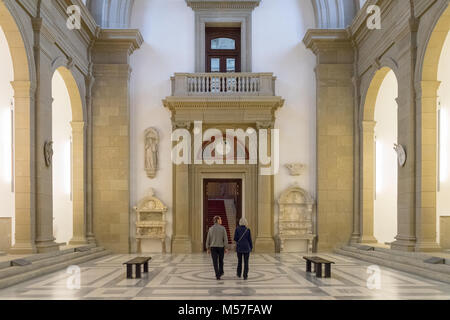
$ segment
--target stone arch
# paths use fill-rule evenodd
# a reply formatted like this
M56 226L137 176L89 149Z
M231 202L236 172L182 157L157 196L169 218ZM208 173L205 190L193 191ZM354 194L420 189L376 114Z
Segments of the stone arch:
M88 0L86 3L87 8L89 9L97 23L103 28L107 28L120 29L129 28L132 10L134 4L134 0Z
M359 0L311 0L315 14L316 22L316 28L323 29L344 29L352 23L353 19L360 8Z
M416 72L416 83L418 111L417 118L417 154L416 175L418 179L416 186L416 251L431 251L439 249L436 239L436 228L437 170L437 108L438 92L440 84L438 77L439 64L444 44L450 29L450 8L447 1L443 3L435 14L423 24L425 29L426 39L423 46L419 48Z
M393 71L397 80L398 77L394 70L387 66L384 66L374 72L366 92L363 96L363 104L360 113L360 128L361 142L360 155L361 161L360 206L361 210L360 215L360 227L361 233L360 242L367 243L376 243L378 242L374 235L374 196L375 192L374 187L375 178L374 174L375 170L375 154L374 150L375 128L375 108L380 88L382 84L389 72Z
M87 210L86 203L87 160L86 156L87 152L87 140L86 136L87 118L83 101L81 97L82 88L78 84L72 71L65 67L64 60L56 59L53 66L54 72L59 72L66 86L69 96L72 115L71 128L72 126L72 187L73 209L73 237L69 244L76 245L87 244L86 236L87 232L86 219Z
M33 104L36 78L34 65L32 41L26 37L31 34L31 30L25 30L22 23L21 17L18 12L16 2L10 1L6 2L0 1L0 24L7 40L12 59L14 79L11 84L14 92L14 130L15 144L14 148L15 212L15 243L10 251L14 253L36 253L35 239L36 235L35 224L35 201L34 192L35 170L32 165L35 157L33 150L34 129Z

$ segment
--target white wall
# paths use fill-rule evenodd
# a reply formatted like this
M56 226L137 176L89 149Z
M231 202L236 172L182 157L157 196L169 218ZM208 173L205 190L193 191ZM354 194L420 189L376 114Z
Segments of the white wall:
M172 180L171 145L170 139L171 131L170 112L163 107L161 100L171 94L170 77L176 72L194 72L195 64L194 12L186 4L184 0L135 0L132 17L132 28L139 28L146 42L132 57L132 65L133 71L131 83L132 89L131 99L132 161L132 206L145 196L149 187L154 187L156 194L169 207L168 218L168 230L172 230ZM284 108L278 112L276 127L280 129L280 161L282 167L286 163L299 162L308 165L308 170L301 178L295 179L289 176L285 168L281 167L279 175L275 177L275 198L295 181L314 195L315 185L315 76L314 72L315 56L303 46L302 40L307 29L315 26L314 14L311 2L302 0L263 0L253 15L253 72L274 72L277 77L277 94L287 100ZM160 168L155 180L147 179L144 169L144 130L149 127L156 127L161 134L160 153Z
M71 153L71 133L72 131L70 123L72 119L71 107L69 95L67 88L63 79L57 70L52 78L52 95L54 100L52 107L52 124L53 148L54 152L53 161L53 198L54 236L58 243L66 243L70 241L73 235L73 205L71 199L71 161L70 157Z
M0 114L0 209L0 217L12 217L12 223L11 239L14 245L14 214L15 210L14 195L11 189L11 183L14 176L12 172L12 156L11 143L12 139L11 116L11 104L14 92L10 84L13 79L13 66L8 44L2 28L0 26Z
M440 235L439 216L450 216L450 72L450 32L445 42L440 61L438 74L438 78L441 83L438 95L441 109L441 130L440 165L440 190L437 194L437 241L439 242Z
M375 109L375 117L376 125L375 129L376 141L376 199L374 205L374 236L380 243L393 242L394 238L397 234L397 180L398 164L396 152L393 148L395 143L397 143L397 118L398 106L395 100L398 96L398 84L394 72L390 71L387 75L382 84L377 99Z

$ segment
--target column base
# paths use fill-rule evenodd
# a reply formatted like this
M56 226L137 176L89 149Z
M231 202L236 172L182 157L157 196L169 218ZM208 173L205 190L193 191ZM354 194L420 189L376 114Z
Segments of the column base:
M254 249L256 253L275 253L275 239L274 239L270 237L257 237L255 243L255 249Z
M59 248L61 244L54 242L54 240L49 240L47 241L37 242L36 245L37 253L45 253L58 251L60 250Z
M78 246L82 245L86 245L90 244L86 238L73 238L69 241L69 245Z
M415 251L420 252L437 252L442 251L442 248L435 242L419 242L421 243L416 243L415 250Z
M37 250L35 246L30 243L26 242L16 242L14 246L9 249L8 252L10 254L32 254L37 253Z
M391 249L394 250L404 251L411 252L415 252L416 240L415 238L404 238L397 236L395 241L391 243Z
M172 253L175 254L183 254L192 253L192 246L191 239L188 237L177 237L172 240Z
M352 235L349 242L351 244L355 244L360 243L361 239L361 238L360 234L352 234Z
M368 236L362 236L360 239L360 243L365 244L374 244L378 243L378 240L372 235Z
M88 234L86 238L88 243L91 244L96 244L96 240L94 235L92 234Z

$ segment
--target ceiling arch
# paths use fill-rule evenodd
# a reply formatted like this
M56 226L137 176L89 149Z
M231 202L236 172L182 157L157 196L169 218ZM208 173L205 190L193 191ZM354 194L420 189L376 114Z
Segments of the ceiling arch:
M129 28L133 4L134 4L134 0L87 0L86 3L87 8L89 9L97 23L101 27L107 29L122 29Z
M314 9L316 21L316 28L323 29L341 29L345 28L351 24L356 14L360 8L360 0L311 0ZM134 0L87 0L86 5L93 15L98 24L103 28L111 28L116 29L129 28L131 16ZM207 2L212 0L203 0ZM235 1L241 1L239 0L232 0Z
M360 8L360 0L311 0L314 9L316 21L316 28L321 29L344 29L350 25Z

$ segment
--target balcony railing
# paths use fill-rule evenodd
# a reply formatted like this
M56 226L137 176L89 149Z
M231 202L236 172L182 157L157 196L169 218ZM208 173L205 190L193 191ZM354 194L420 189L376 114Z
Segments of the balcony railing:
M275 78L272 73L195 73L191 74L187 73L176 73L172 79L172 96L218 96L224 95L237 96L275 96Z

